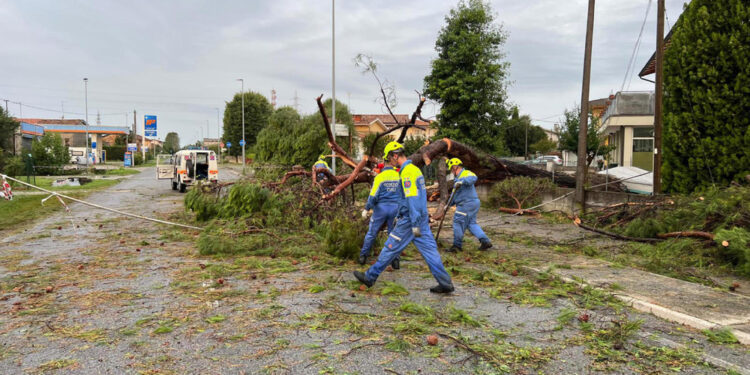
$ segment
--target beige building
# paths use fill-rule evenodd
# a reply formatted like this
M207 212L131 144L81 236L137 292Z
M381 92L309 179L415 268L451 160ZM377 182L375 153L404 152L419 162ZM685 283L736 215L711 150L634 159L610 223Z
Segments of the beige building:
M360 139L365 137L369 134L384 132L398 125L390 114L352 114L355 129ZM431 138L437 133L437 129L431 126L431 122L429 123L421 120L417 120L414 127L407 130L407 137L420 137ZM398 119L398 123L405 124L410 121L411 116L406 114L395 114L396 118ZM392 138L396 138L401 134L398 131L388 135Z
M618 92L612 100L609 106L602 116L602 125L598 133L606 137L605 142L609 145L613 144L617 147L609 156L609 163L615 163L619 166L628 167L635 167L649 171L653 170L654 141L653 137L654 125L654 92Z

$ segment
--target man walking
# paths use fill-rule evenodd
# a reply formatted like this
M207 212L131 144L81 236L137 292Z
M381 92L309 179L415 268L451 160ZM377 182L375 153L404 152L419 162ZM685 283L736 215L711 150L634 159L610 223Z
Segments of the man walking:
M472 172L464 168L460 159L456 158L447 160L448 167L455 176L454 183L454 198L452 204L456 206L453 222L454 239L452 247L447 251L452 252L461 251L464 234L467 228L480 242L479 250L487 250L493 246L488 238L476 221L476 218L480 208L480 202L474 186L477 180L477 176Z
M429 226L429 219L424 178L419 168L415 166L405 157L403 145L395 141L389 143L384 150L384 159L393 167L400 166L400 186L401 198L396 226L390 234L375 264L370 267L365 273L354 271L354 276L362 283L369 287L373 285L383 271L404 249L409 243L413 242L427 264L438 285L429 290L434 293L452 293L454 289L451 278L445 269L437 249L437 245Z
M358 261L362 265L366 263L372 246L380 229L384 223L387 225L387 233L391 234L398 211L400 198L399 186L400 180L399 175L392 166L378 166L381 171L375 178L365 207L362 213L362 217L366 218L370 210L373 210L372 216L370 220L369 228L364 240ZM395 270L400 268L400 258L397 256L392 262L392 266Z

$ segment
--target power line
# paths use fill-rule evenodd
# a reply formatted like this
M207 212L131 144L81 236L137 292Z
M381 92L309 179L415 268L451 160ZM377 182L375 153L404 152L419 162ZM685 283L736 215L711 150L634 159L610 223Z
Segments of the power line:
M635 57L640 47L642 37L647 20L653 0L649 0L646 11L640 30L639 34L637 39L626 70L621 87L620 91L623 91L625 89L625 85L628 80L628 76L631 75L631 71L634 67ZM629 89L629 82L628 87Z

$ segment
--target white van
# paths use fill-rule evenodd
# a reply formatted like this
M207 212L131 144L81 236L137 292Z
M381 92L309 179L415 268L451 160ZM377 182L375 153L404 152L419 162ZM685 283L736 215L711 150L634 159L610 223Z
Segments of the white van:
M178 190L185 193L187 187L198 181L205 181L210 183L214 183L218 182L218 165L215 153L209 150L180 150L173 155L165 154L161 154L157 156L157 179L171 179L172 190Z

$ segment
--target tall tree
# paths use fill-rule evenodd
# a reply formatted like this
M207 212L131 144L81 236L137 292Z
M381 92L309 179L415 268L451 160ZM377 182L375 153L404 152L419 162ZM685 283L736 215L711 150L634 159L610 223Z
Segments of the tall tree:
M0 107L0 151L13 154L13 138L17 129L20 125L18 121L11 117L6 113L4 108Z
M506 92L509 64L504 59L505 55L501 49L507 38L502 26L494 22L495 17L489 4L481 0L462 0L445 18L446 25L440 30L435 46L438 56L431 64L432 68L431 73L424 78L424 92L427 97L441 104L441 109L438 115L438 135L460 141L486 151L493 152L503 147L498 142L500 135L499 125L507 118Z
M244 92L244 98L245 120L245 133L246 149L254 145L258 134L268 123L269 118L273 112L273 109L267 98L258 93L252 92ZM223 126L223 141L228 141L232 143L232 147L228 149L229 154L233 156L237 156L242 154L242 148L239 143L242 138L242 95L237 92L231 102L227 102L224 113Z
M665 53L664 62L664 94L663 183L665 191L686 193L712 185L726 186L732 181L742 181L750 172L750 78L750 5L747 0L693 0L686 8L673 29L671 43Z
M510 118L501 125L501 135L504 141L505 146L510 155L515 156L521 156L525 155L527 143L527 130L528 132L528 140L529 152L531 152L531 146L539 141L547 138L546 134L542 128L531 124L531 118L527 115L519 115L519 111L517 107L513 107Z
M180 150L180 144L179 135L175 132L170 132L166 135L163 148L166 153L172 154Z
M322 118L319 114L311 114L301 118L299 114L291 107L282 107L275 111L269 120L269 125L259 133L255 147L256 157L260 160L285 165L293 165L297 164L310 167L321 154L330 154L330 149L327 145L327 137ZM353 120L347 105L336 101L336 122L340 124L346 124L350 132L354 132ZM348 151L349 137L337 137L337 142ZM331 114L332 100L328 99L324 103L327 113ZM357 139L355 133L353 140Z
M560 149L573 152L577 152L578 148L578 142L580 123L580 108L576 106L573 110L564 110L564 122L560 134ZM599 126L598 125L599 121L590 112L588 118L589 118L587 130L587 146L586 144L587 155L586 166L590 165L596 155L605 155L611 152L615 149L615 145L605 145L605 143L598 133Z

